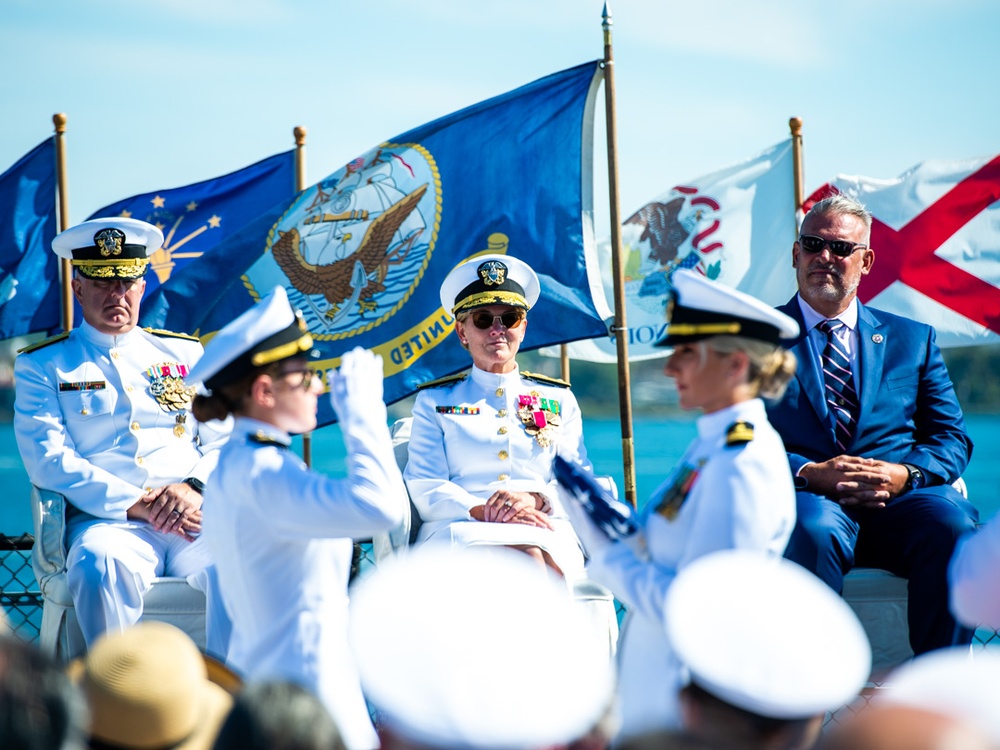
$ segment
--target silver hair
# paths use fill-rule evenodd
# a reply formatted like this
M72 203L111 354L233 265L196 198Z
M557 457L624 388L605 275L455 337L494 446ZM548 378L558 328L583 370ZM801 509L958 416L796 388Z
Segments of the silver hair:
M872 216L861 202L850 196L839 193L828 197L814 204L806 214L806 218L813 215L819 216L831 214L838 215L852 215L863 222L867 230L871 230Z

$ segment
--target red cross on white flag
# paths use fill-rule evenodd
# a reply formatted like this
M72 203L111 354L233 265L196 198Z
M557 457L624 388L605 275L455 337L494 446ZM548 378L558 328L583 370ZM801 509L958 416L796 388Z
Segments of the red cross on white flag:
M937 329L939 345L948 347L1000 342L1000 156L963 161L925 161L892 181L842 175L815 191L806 201L805 207L834 192L849 194L864 203L873 216L871 245L875 253L875 266L859 287L859 297L865 304L932 324Z

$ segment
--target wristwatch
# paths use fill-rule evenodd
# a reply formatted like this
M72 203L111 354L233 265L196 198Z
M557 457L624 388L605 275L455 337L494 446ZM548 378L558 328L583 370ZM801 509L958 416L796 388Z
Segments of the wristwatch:
M904 488L908 491L919 489L925 486L926 481L923 472L916 466L909 464L901 464L908 470L908 477Z
M190 486L194 490L200 494L204 493L205 486L203 482L199 479L195 477L188 477L182 480L182 482Z

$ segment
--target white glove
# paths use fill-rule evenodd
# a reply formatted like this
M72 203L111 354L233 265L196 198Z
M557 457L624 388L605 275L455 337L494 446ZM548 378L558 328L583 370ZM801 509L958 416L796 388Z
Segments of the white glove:
M383 362L381 356L361 347L357 347L342 355L341 366L337 369L327 371L327 379L330 389L330 402L339 420L343 422L353 413L363 413L380 412L384 421L385 406L383 400Z
M575 496L562 485L558 485L559 498L563 507L568 515L575 532L583 545L587 556L593 558L599 550L610 546L616 543L608 537L606 533L593 522L581 503Z

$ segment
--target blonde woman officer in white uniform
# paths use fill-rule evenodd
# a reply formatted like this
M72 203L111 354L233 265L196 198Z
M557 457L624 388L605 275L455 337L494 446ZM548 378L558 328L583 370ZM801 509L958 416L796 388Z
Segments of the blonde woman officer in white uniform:
M307 365L313 342L301 318L292 311L284 289L278 286L267 298L228 325L210 343L190 379L204 383L211 395L197 395L193 410L200 421L235 414L234 432L205 491L204 536L214 554L223 598L234 623L227 663L249 680L289 679L315 692L331 712L349 750L369 750L378 746L346 639L349 577L354 538L367 537L401 523L406 491L393 454L382 395L383 375L381 358L361 348L345 353L339 370L328 373L333 407L340 420L346 451L347 477L337 480L310 470L290 448L291 435L315 428L317 401L323 385Z
M583 574L583 554L559 498L551 466L556 453L590 467L583 443L581 412L567 382L520 371L515 358L528 327L527 313L537 300L541 289L536 274L524 261L504 255L483 255L459 265L445 278L440 291L442 306L454 314L456 334L473 359L472 370L425 384L414 402L408 462L404 474L411 498L423 522L418 539L458 545L500 545L517 548L572 580Z
M682 670L667 641L663 625L665 596L677 574L690 562L716 549L743 548L781 556L795 523L795 500L792 479L782 441L768 422L760 396L778 397L793 374L796 360L778 342L798 334L796 321L754 298L715 283L692 271L677 271L673 277L674 288L667 335L658 344L674 347L664 372L675 380L681 408L701 410L696 437L675 469L647 501L639 517L639 532L623 541L611 542L574 500L565 503L591 558L587 568L589 577L607 586L629 608L620 651L620 684L621 736L679 725L677 693L682 685Z

